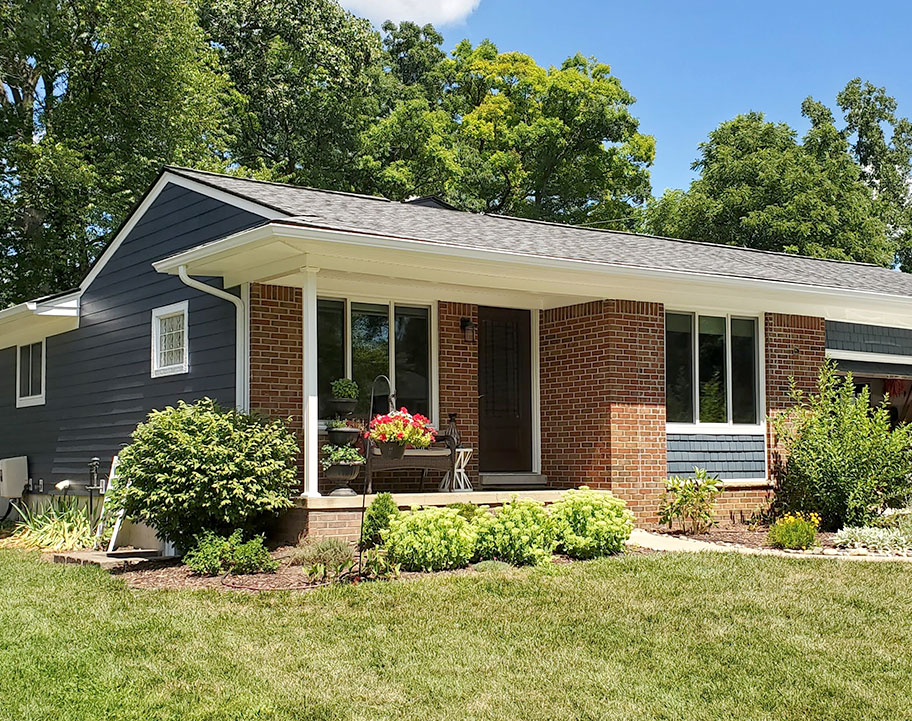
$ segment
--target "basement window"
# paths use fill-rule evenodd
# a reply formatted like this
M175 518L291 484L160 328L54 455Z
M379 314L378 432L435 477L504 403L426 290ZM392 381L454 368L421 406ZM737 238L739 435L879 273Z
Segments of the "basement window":
M155 309L152 312L151 377L161 377L189 372L188 323L188 302L183 302Z
M668 423L707 425L759 425L759 377L758 322L757 318L670 312L666 316L666 417Z
M46 373L45 340L17 347L17 407L25 407L41 405L45 404L45 377Z

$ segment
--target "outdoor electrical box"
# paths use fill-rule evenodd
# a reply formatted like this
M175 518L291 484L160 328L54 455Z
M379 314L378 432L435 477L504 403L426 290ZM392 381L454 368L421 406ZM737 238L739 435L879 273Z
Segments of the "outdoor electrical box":
M28 465L26 456L19 456L10 458L0 459L0 498L15 499L21 498L28 481Z

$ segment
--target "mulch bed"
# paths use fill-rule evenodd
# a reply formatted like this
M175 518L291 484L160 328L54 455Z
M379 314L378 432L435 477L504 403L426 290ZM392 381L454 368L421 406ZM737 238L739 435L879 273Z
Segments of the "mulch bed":
M742 524L735 525L720 525L713 528L708 533L685 537L708 542L738 545L753 548L771 548L766 542L769 526L758 526L753 528ZM824 548L836 548L833 541L835 533L819 532L817 536L818 545ZM677 535L686 536L679 530L669 530L667 526L651 525L643 528L644 530L671 535Z

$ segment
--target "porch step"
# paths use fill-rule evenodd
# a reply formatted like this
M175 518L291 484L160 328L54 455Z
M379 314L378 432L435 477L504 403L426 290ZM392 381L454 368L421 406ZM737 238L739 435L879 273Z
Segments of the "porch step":
M541 474L529 473L481 473L479 476L480 490L522 490L545 489L547 485L547 477Z

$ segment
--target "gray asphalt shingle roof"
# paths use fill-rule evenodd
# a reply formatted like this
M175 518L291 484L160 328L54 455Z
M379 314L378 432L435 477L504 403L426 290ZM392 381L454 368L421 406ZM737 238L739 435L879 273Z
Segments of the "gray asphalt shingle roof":
M868 264L831 261L723 245L533 221L503 216L477 214L391 201L382 198L313 189L179 168L167 168L174 173L291 215L287 222L332 229L356 231L476 249L510 252L546 258L576 260L652 269L765 280L818 287L873 292L912 297L912 275Z

